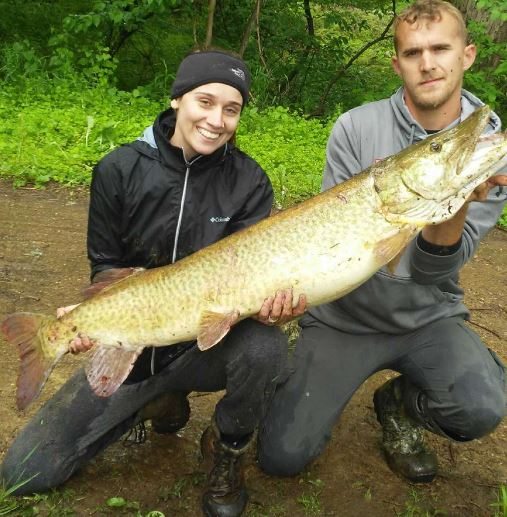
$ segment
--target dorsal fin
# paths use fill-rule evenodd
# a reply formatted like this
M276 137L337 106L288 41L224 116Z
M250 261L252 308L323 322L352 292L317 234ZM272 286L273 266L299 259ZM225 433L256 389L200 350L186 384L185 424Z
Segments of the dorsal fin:
M85 299L90 298L123 280L131 276L139 273L145 270L144 268L138 268L130 267L128 268L113 268L102 271L96 274L91 285L81 291Z

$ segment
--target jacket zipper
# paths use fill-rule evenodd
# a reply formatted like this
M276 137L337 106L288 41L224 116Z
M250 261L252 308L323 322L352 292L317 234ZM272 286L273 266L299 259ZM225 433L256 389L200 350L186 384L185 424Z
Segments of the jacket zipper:
M172 257L171 263L176 262L178 244L181 227L188 182L190 171L190 167L198 160L203 156L201 155L197 156L196 158L189 162L187 160L184 155L183 149L182 148L183 156L185 161L186 169L180 207L174 241ZM155 352L156 348L152 346L151 362L150 367L152 375L155 375Z

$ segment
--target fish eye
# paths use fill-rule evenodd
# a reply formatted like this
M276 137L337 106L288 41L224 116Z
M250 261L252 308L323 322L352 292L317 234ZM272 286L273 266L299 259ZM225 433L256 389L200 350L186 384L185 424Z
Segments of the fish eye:
M442 148L442 144L438 142L434 141L430 143L430 149L435 152L439 152Z

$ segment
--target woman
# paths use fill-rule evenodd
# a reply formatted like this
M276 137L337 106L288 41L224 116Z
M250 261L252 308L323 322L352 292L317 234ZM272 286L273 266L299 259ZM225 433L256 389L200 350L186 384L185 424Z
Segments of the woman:
M171 108L161 113L139 140L116 149L101 160L94 170L91 188L87 243L92 282L110 282L132 267L152 268L172 263L269 215L274 197L269 178L256 162L232 144L242 110L249 99L250 74L244 62L231 54L214 50L189 54L180 65L172 87ZM72 377L22 431L6 455L0 475L9 486L38 474L15 492L19 494L43 491L63 483L80 467L134 426L151 418L153 430L160 432L175 432L187 423L190 412L187 395L191 391L226 391L215 410L211 425L203 434L201 448L211 465L202 505L205 515L240 515L246 506L247 494L243 481L241 458L251 442L253 433L284 370L286 354L286 340L274 323L280 324L303 313L305 301L302 297L293 310L291 293L278 293L266 300L256 319L247 319L235 326L220 345L204 353L199 351L193 342L144 350L125 383L108 399L93 395L82 370ZM73 352L80 352L94 346L85 335L72 343Z

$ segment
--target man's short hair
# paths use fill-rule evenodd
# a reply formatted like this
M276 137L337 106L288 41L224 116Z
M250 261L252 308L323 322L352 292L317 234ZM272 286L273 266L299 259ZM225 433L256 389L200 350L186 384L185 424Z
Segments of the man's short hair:
M418 0L406 8L395 18L394 25L394 46L396 51L398 50L397 31L401 23L405 22L411 25L420 23L421 21L430 22L441 21L443 13L447 13L456 19L460 33L465 44L468 45L468 33L462 13L457 8L447 1L441 0Z

